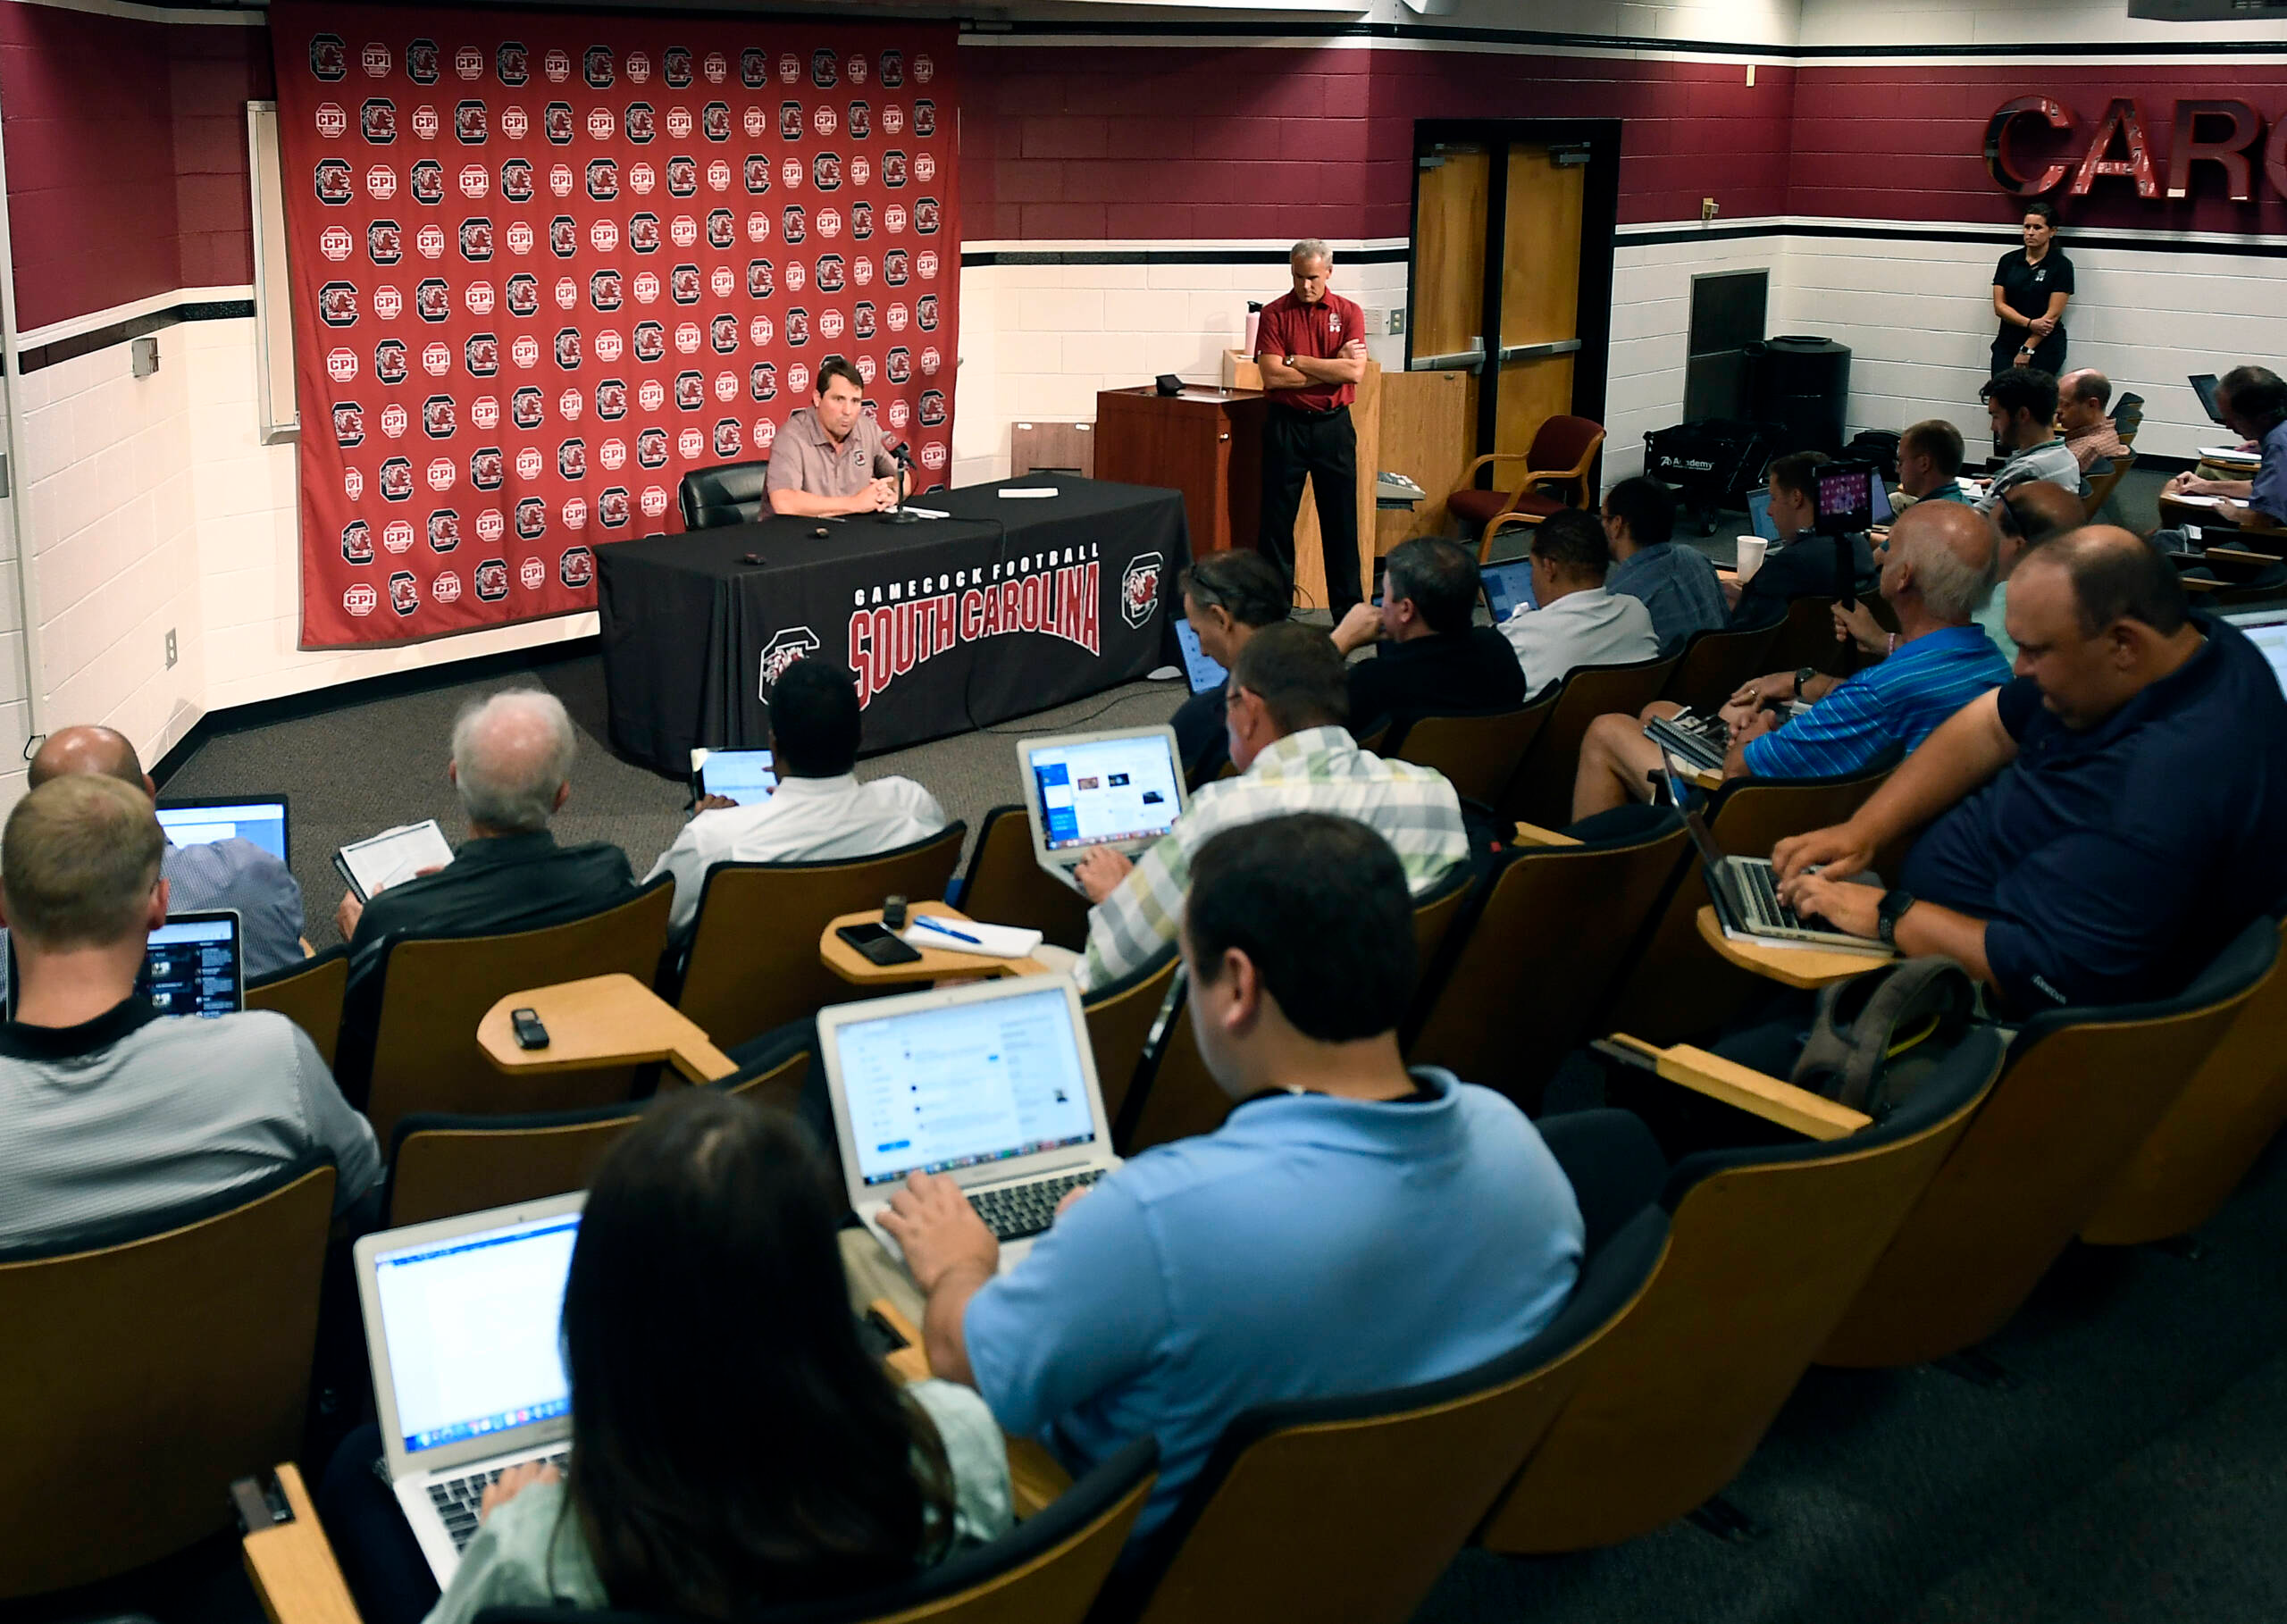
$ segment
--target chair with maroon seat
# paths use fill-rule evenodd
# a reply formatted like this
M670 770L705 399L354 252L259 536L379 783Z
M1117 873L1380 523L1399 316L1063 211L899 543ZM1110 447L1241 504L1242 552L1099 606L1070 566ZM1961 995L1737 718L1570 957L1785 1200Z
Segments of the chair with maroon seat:
M1480 562L1486 561L1499 521L1534 525L1565 506L1588 506L1594 499L1589 476L1604 439L1604 426L1587 418L1559 414L1543 421L1526 453L1495 453L1478 457L1463 470L1456 489L1446 498L1447 511L1479 538ZM1520 462L1525 465L1523 474L1512 490L1479 490L1475 486L1477 473L1487 465ZM1540 486L1563 487L1567 499L1561 501L1541 492Z

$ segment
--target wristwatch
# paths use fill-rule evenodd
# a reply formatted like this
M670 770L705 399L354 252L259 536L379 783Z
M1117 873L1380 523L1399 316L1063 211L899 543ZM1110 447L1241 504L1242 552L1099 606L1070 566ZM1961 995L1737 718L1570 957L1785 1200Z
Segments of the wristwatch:
M1897 923L1916 903L1917 898L1904 890L1893 889L1885 892L1878 905L1877 931L1880 941L1886 946L1896 947L1895 933Z
M1793 687L1794 697L1797 699L1802 699L1805 683L1818 674L1816 666L1805 666L1797 669L1794 674Z
M1282 356L1282 364L1291 369L1294 365L1295 361L1295 355L1290 352Z

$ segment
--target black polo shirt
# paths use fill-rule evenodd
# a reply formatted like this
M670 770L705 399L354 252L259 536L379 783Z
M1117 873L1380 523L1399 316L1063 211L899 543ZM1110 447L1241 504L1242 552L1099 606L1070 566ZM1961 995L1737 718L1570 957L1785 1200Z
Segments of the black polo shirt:
M1988 921L1985 952L2009 1009L2021 1014L2062 1005L2110 1005L2174 997L2254 917L2287 904L2287 699L2269 663L2240 630L2205 615L2193 617L2207 640L2194 657L2095 727L2075 732L2044 707L2035 682L2023 677L1998 691L2000 721L2018 744L2019 757L1990 783L1931 826L1914 847L1899 882L1912 894Z
M1753 629L1785 620L1792 599L1800 597L1836 598L1840 591L1835 538L1803 533L1784 544L1770 548L1761 566L1745 585L1730 622L1733 630ZM1879 582L1867 536L1863 532L1849 538L1856 589L1862 592L1872 591Z
M350 977L336 1073L361 1101L370 1071L388 943L395 940L509 933L564 923L608 908L632 898L638 888L623 850L601 841L562 848L548 830L536 833L469 840L459 847L452 862L436 874L407 880L381 893L366 905L351 942Z
M1526 680L1512 646L1493 627L1472 626L1466 631L1378 644L1370 657L1351 664L1348 674L1353 733L1367 731L1379 719L1511 710L1523 704Z

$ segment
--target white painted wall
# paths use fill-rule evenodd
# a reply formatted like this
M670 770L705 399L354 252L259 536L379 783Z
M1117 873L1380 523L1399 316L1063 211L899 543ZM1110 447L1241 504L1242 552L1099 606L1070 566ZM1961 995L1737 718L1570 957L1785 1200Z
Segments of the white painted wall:
M1166 372L1202 384L1222 382L1222 351L1241 345L1247 302L1267 302L1289 289L1277 265L1050 265L971 266L961 271L960 364L955 400L954 483L967 485L1009 475L1011 424L1018 421L1093 421L1099 390L1146 383ZM1366 247L1403 245L1336 242L1336 289L1373 313L1405 306L1406 265L1345 264L1344 255ZM1284 249L1279 243L1208 244L1199 242L968 243L966 251L1041 251L1062 247L1122 252L1215 247ZM1384 335L1370 339L1370 351L1388 369L1403 365L1404 339Z
M1804 46L1964 45L2021 45L2039 48L2063 41L2127 45L2287 40L2287 21L2184 24L2128 18L2124 0L1799 0L1799 41Z

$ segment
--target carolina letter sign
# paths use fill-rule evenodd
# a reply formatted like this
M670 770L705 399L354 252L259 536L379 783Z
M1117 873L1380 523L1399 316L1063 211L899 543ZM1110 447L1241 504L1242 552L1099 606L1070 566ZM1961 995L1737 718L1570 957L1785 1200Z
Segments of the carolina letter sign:
M946 482L957 310L953 34L949 26L720 21L282 4L272 8L301 443L302 646L398 642L594 607L595 547L681 528L675 490L687 470L767 456L786 413L808 402L817 367L834 354L854 361L891 440L910 439L922 489Z

